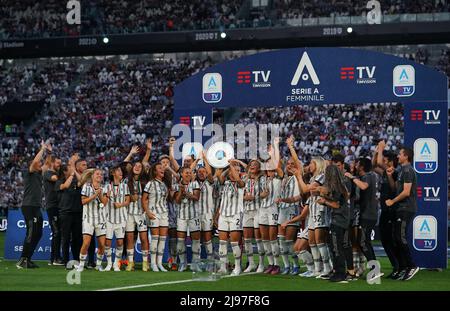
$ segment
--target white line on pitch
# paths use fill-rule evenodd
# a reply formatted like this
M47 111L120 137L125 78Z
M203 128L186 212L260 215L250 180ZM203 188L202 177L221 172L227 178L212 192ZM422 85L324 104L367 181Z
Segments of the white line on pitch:
M198 282L198 281L191 279L188 279L184 280L170 281L164 282L152 283L136 285L121 287L105 289L95 290L98 291L116 291L129 289L133 289L147 287L151 287L163 285L177 284L191 282ZM239 276L243 276L257 274L257 272L251 272L249 273L244 273L239 275ZM221 277L223 278L236 277L238 276L226 275Z

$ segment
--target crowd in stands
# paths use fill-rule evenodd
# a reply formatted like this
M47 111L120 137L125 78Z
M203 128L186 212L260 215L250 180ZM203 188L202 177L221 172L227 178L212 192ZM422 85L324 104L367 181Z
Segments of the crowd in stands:
M365 15L368 11L367 6L368 0L362 0L353 1L349 0L335 0L331 1L323 0L275 0L275 6L277 14L277 19L286 19L303 17L304 18L324 17L345 16L358 16ZM410 1L390 0L385 1L380 1L382 15L407 14L433 13L444 12L448 12L450 7L447 0L414 0Z
M64 36L92 35L97 34L138 33L162 31L220 29L243 27L263 27L282 24L285 19L304 17L362 16L367 13L367 0L352 1L348 0L269 0L266 7L252 7L249 1L241 0L193 0L189 1L177 0L172 1L146 0L131 1L127 0L93 0L81 2L81 25L69 25L66 20L67 11L66 2L55 0L34 1L30 0L15 1L11 0L3 0L0 7L0 39L17 38L42 38ZM449 12L450 7L447 0L390 0L380 1L383 14L428 13Z
M173 88L175 84L195 73L200 69L209 66L211 61L207 58L203 61L146 61L136 60L124 62L106 61L93 63L82 71L83 64L56 65L52 67L43 67L39 69L36 86L31 89L31 93L26 93L24 99L32 98L36 100L42 100L53 97L54 101L46 101L32 131L26 135L23 126L1 124L0 139L0 152L1 156L0 171L0 188L5 195L0 198L0 206L20 206L23 182L21 170L25 168L35 148L43 137L50 138L57 156L65 160L74 152L80 152L80 156L87 158L90 168L99 165L110 167L118 162L123 161L132 145L145 146L145 138L152 138L155 147L153 157L164 152L156 148L161 148L167 140L172 123ZM62 80L52 77L72 77L73 72L82 73L72 87L64 88L64 93L59 94ZM17 95L17 90L11 86L1 88L1 95L14 99ZM43 83L42 75L46 76L59 83ZM16 72L12 68L1 72ZM71 83L72 79L68 78L64 85Z
M342 152L347 157L345 162L351 162L360 157L371 156L375 145L382 139L388 141L387 149L398 151L403 143L403 108L401 104L393 103L354 105L297 106L266 108L250 108L245 110L239 119L234 121L234 124L279 124L281 141L293 134L296 138L295 146L301 159L308 162L311 155L322 156L329 159L336 153ZM281 153L286 159L290 156L287 146L281 146Z

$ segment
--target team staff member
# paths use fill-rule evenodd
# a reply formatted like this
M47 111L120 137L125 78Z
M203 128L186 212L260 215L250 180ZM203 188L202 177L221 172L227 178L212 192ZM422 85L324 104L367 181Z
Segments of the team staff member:
M417 177L415 172L411 165L413 157L413 150L406 148L402 148L398 156L399 164L402 166L396 184L396 196L391 200L384 201L389 208L397 203L398 206L395 212L396 218L394 225L394 234L396 249L399 256L399 269L401 272L394 278L401 280L410 280L419 271L419 267L416 266L412 259L407 239L407 230L417 211L417 195L416 191L417 187Z
M371 243L371 234L376 224L378 216L378 201L376 197L377 185L376 176L372 169L372 164L370 159L366 158L359 158L357 165L357 171L360 178L359 179L349 173L345 173L345 176L349 177L360 190L360 198L359 202L360 206L360 224L361 230L360 243L361 249L368 262L372 260L377 260ZM380 273L374 278L381 277L384 273Z
M393 268L392 272L387 278L395 278L400 271L399 269L398 254L395 246L394 235L395 211L396 205L388 207L385 202L389 199L393 199L396 195L396 190L395 183L398 175L396 169L395 171L398 162L397 157L391 152L385 151L385 143L382 139L376 148L372 161L374 165L374 171L381 176L380 199L380 203L381 211L379 223L380 235L380 240Z
M47 212L48 218L50 225L52 234L51 247L51 255L49 265L60 266L64 264L61 258L61 254L60 250L61 244L61 237L57 192L55 186L56 182L58 179L58 172L61 166L61 159L57 158L53 156L49 156L49 165L48 169L44 172L43 177L44 192L45 202L45 208Z
M344 177L344 183L347 190L348 196L348 200L347 202L348 206L349 224L344 233L344 243L343 245L345 258L347 266L347 280L357 280L353 257L352 250L351 239L352 229L352 218L354 211L354 199L351 194L354 193L356 186L351 179L345 176L345 173L350 170L349 165L345 163L345 157L340 153L334 155L331 160L333 165L337 166L337 167Z
M345 184L344 176L337 166L333 165L328 165L325 170L325 177L324 186L320 188L320 197L317 202L327 207L331 208L331 224L330 228L333 253L333 262L334 274L330 277L330 281L346 283L346 266L346 259L344 247L346 238L345 233L349 227L350 215L348 204L348 193Z
M41 147L39 152L38 152L28 168L23 174L24 178L24 195L21 209L25 219L26 227L26 233L23 245L23 249L20 260L16 264L17 269L28 268L35 268L39 267L30 260L38 243L42 236L42 232L43 218L40 210L41 206L42 188L42 161L45 150L51 153L51 146L41 142Z
M76 199L76 183L77 183L75 175L74 168L66 165L62 165L60 171L57 182L56 182L55 186L58 193L58 206L60 218L61 232L61 242L63 261L66 266L70 258L69 248L72 248L73 259L79 258L79 253L77 254L73 251L76 249L75 242L78 227L77 224L78 220L72 212L73 201ZM83 234L80 230L79 235ZM72 235L75 231L76 236ZM81 216L79 221L82 221Z

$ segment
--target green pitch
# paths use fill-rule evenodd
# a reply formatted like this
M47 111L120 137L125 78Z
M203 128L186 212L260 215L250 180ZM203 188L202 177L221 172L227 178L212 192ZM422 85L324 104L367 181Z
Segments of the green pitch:
M36 262L40 267L39 269L23 270L16 269L14 261L7 261L3 259L5 233L0 233L0 290L5 291L30 290L71 291L125 288L122 290L182 291L190 290L195 291L208 291L212 290L229 291L271 290L282 291L293 291L316 290L324 291L339 290L347 290L358 291L362 290L377 291L450 291L450 269L441 272L421 270L413 279L407 282L395 281L382 278L380 284L369 285L365 280L354 281L347 284L333 284L326 280L307 279L296 276L269 276L262 274L242 275L238 277L232 277L224 278L214 282L206 282L192 281L192 272L177 272L159 273L149 272L145 273L139 270L132 272L102 272L87 270L81 273L81 285L68 285L66 281L67 271L62 267L47 266L47 261ZM380 258L383 272L387 274L391 272L386 258ZM141 265L137 265L138 270Z

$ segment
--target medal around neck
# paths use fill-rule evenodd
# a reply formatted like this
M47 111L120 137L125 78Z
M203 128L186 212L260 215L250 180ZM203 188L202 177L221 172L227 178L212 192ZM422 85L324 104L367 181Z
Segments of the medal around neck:
M229 165L228 161L234 157L234 150L233 146L229 143L225 142L215 142L208 150L206 156L211 166L215 168L224 168Z

